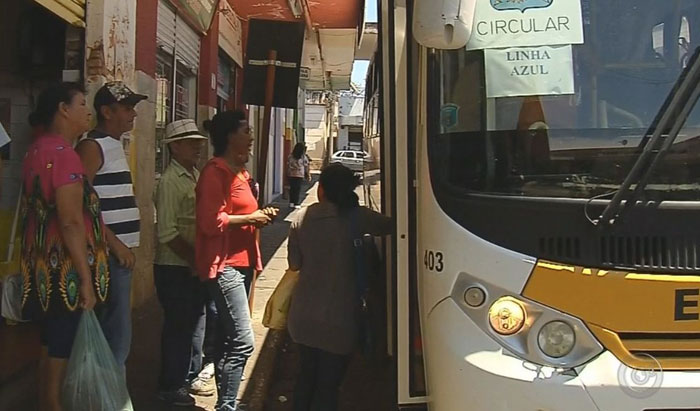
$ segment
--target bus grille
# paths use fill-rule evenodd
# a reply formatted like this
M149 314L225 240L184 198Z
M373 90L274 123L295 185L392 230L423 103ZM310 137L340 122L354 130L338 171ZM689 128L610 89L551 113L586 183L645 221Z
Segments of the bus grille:
M700 333L624 333L617 333L621 343L625 350L634 358L644 361L652 360L657 362L662 369L670 370L675 369L696 369L700 364Z
M700 269L700 252L698 238L654 236L606 236L600 238L600 251L601 261L604 265L645 269L696 270Z
M588 327L605 348L615 355L621 362L632 368L639 369L672 371L677 370L700 370L700 333L691 332L673 333L651 332L617 332L589 323Z
M551 259L557 261L564 261L581 258L581 240L577 237L571 237L554 236L550 237L539 237L539 253L541 257Z

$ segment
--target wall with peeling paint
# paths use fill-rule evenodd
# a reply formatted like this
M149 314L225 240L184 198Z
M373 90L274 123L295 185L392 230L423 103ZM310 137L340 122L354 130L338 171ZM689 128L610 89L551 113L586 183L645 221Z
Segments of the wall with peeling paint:
M138 115L133 132L125 134L122 138L133 176L135 194L141 217L141 246L134 250L136 257L136 265L132 278L132 305L138 306L152 298L154 291L152 270L155 249L154 244L154 207L152 199L155 181L155 79L148 74L136 71L136 51L138 47L136 33L138 17L136 0L87 0L87 21L85 53L87 57L85 70L88 99L91 105L95 93L105 82L118 80L123 81L136 92L149 96L149 100L139 103L136 108ZM153 49L155 41L155 34L151 40L147 35L138 40L147 49Z
M86 77L88 83L99 83L101 77L110 81L115 80L121 80L131 86L135 84L136 28L136 0L122 0L118 1L102 0L88 0L87 8L86 54L87 58Z

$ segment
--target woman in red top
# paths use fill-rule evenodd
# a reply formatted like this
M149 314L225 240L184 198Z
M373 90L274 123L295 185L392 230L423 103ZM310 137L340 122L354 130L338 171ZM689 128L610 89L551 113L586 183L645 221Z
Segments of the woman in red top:
M219 322L216 362L216 378L218 389L218 399L216 410L235 411L238 391L244 367L254 348L247 294L247 284L255 269L262 270L261 258L255 230L268 224L278 211L274 209L260 210L252 188L254 184L246 168L252 143L251 133L243 112L221 112L206 124L214 150L214 156L201 171L196 190L196 267L200 278L204 281L217 307Z
M89 128L90 114L83 88L75 83L62 83L44 90L40 95L30 121L44 131L29 148L23 164L24 203L22 248L20 265L23 278L22 305L24 320L42 320L42 343L44 347L40 364L41 384L39 392L41 410L61 411L60 396L67 360L70 355L82 310L91 310L97 302L104 302L107 297L109 278L105 237L98 196L84 177L84 169L72 144Z

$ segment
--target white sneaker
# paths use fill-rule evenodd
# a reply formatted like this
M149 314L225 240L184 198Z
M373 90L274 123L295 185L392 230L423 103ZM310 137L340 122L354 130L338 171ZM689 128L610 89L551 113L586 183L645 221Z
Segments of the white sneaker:
M209 381L210 380L214 377L215 373L215 368L213 363L209 363L205 365L205 366L200 373L199 373L197 378L205 381Z
M198 378L191 383L189 388L189 392L194 395L207 397L215 395L215 388L212 380L205 380Z

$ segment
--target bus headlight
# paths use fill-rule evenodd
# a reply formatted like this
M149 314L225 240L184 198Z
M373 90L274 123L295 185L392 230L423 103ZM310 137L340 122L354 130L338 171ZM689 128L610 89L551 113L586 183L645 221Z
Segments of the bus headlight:
M563 321L551 321L542 327L538 334L538 344L543 353L552 358L560 358L566 356L573 350L576 340L574 329L570 325Z
M603 352L604 348L581 319L539 303L465 273L459 273L451 292L451 298L472 321L477 326L508 351L507 355L512 354L525 361L539 365L563 369L571 369L585 364ZM482 304L474 304L481 300L470 297L468 290L481 289L481 295L486 297Z
M525 323L526 315L524 308L518 301L513 298L507 297L503 297L493 303L489 310L489 320L490 324L495 331L502 335L511 335L520 331Z

